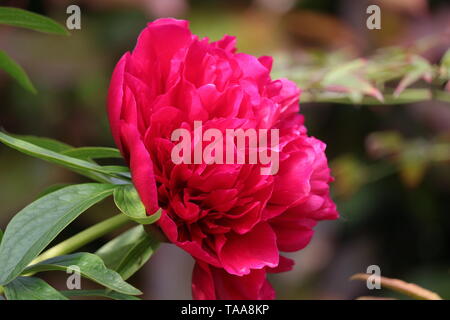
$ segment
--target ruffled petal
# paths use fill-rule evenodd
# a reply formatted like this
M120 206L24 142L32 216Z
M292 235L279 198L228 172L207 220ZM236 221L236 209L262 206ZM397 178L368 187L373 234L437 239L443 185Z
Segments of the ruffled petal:
M265 267L276 267L279 261L279 257L275 234L269 224L265 223L261 223L253 228L250 232L242 235L236 234L229 235L219 254L219 258L225 270L230 274L241 275L249 274L252 269L261 269Z
M129 156L129 163L133 182L140 197L147 210L147 214L154 214L158 209L158 199L156 187L155 176L153 170L153 164L149 154L142 141L142 139L136 127L127 123L122 121L121 124L121 141L124 149Z
M222 269L212 267L198 261L194 268L192 282L192 293L194 299L207 300L213 299L224 300L267 300L275 298L275 293L272 287L266 278L266 272L263 270L253 270L250 274L242 276L231 275Z
M129 58L130 54L131 53L127 52L121 58L117 64L113 72L108 92L107 105L108 115L110 126L114 140L119 149L122 149L120 135L120 119L121 111L123 106L124 86L124 72L128 58Z

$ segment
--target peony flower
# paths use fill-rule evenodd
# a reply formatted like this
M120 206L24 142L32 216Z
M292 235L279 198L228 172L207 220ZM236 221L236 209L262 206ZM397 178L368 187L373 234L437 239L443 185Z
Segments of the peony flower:
M108 114L114 140L130 167L133 182L150 216L160 207L164 210L157 225L170 241L190 254L196 261L192 278L192 291L194 299L274 299L274 292L265 274L289 271L294 262L279 253L301 250L310 242L317 221L338 218L336 207L329 195L329 184L332 180L324 151L326 144L308 135L298 106L300 91L294 83L286 79L271 80L272 57L256 57L235 51L235 37L227 36L216 42L198 38L190 32L187 21L171 19L159 19L151 23L141 32L134 50L123 55L114 70L108 95ZM181 128L194 132L194 121L201 121L204 128L214 128L224 132L228 129L278 130L279 144L267 146L279 159L279 168L274 175L262 175L260 169L265 165L258 163L195 163L174 163L171 153L177 143L171 138L174 130Z

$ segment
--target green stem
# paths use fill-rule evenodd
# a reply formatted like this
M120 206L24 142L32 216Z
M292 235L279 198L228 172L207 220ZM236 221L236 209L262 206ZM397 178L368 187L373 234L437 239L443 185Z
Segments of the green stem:
M66 254L70 253L91 242L101 237L110 232L115 230L128 223L132 222L126 215L122 214L118 214L118 215L103 221L83 231L47 250L40 255L31 262L33 264L43 261L47 259Z

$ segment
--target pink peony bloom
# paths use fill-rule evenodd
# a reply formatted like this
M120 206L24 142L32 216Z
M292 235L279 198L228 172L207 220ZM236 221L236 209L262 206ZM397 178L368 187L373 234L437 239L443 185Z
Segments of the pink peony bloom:
M132 53L126 53L117 64L112 77L108 99L108 111L113 137L130 167L134 184L149 214L153 214L160 206L164 211L157 224L171 242L191 254L196 261L192 279L192 290L194 299L274 299L274 291L266 278L266 273L289 271L294 262L279 253L300 250L308 244L314 232L313 228L318 221L338 218L336 207L329 195L329 184L332 180L324 151L325 144L307 134L298 106L300 91L294 83L286 79L270 80L272 57L257 57L242 53L236 53L234 37L228 36L216 42L198 38L190 32L187 21L171 19L160 19L148 24L142 32ZM204 127L222 130L240 128L279 129L279 144L270 150L279 154L279 169L275 175L261 175L261 164L173 164L171 152L176 143L171 140L172 131L179 128L193 130L193 121L202 121Z

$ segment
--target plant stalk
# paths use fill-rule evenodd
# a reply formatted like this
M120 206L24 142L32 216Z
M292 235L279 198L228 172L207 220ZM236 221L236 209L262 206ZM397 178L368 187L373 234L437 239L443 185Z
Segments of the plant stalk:
M101 222L69 238L64 241L45 251L33 260L30 264L35 264L42 261L61 255L67 254L72 252L97 239L115 230L128 223L132 222L125 214L119 214Z
M302 103L331 103L357 105L399 105L433 100L445 102L450 102L450 93L446 91L426 89L405 89L402 93L397 96L393 93L383 93L384 97L384 101L382 102L371 96L364 96L361 101L353 102L347 94L328 93L330 92L314 94L306 91L302 95L300 101Z

